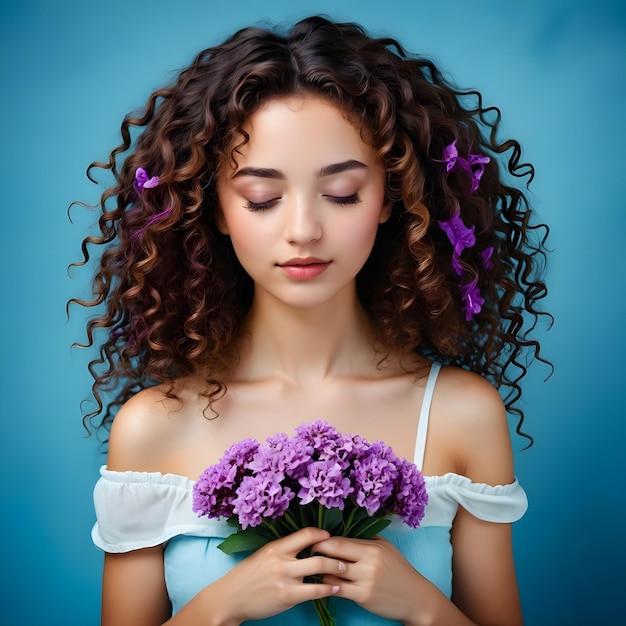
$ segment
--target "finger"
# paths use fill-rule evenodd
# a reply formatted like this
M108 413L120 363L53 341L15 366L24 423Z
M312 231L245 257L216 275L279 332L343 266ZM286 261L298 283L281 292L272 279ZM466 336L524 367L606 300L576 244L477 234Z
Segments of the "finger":
M339 586L343 592L352 581L330 574L326 574L321 577L320 583L334 587Z
M299 560L293 567L292 572L294 577L301 578L324 574L331 574L341 576L346 572L347 566L345 562L335 559L322 556L311 556Z
M296 603L300 603L339 594L341 588L340 584L310 583L303 583L294 590L293 595Z
M371 548L374 543L379 540L374 539L362 540L337 536L333 536L312 546L312 550L323 555L341 560L345 562L356 562L362 558L364 550Z
M332 595L357 602L362 599L363 590L361 585L359 583L332 575L323 575L319 584L338 590Z
M287 552L295 554L316 543L321 542L330 537L328 531L314 527L306 527L273 542L277 547L279 546Z

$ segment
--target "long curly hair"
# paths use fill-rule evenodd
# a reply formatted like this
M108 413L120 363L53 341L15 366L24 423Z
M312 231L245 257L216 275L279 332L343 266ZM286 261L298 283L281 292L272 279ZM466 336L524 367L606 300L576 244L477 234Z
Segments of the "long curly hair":
M517 406L529 357L544 361L531 332L542 314L537 302L547 294L543 278L547 226L535 223L520 181L531 182L534 167L522 162L519 142L499 139L500 110L484 106L480 92L457 88L444 79L432 61L410 55L392 38L370 38L360 26L311 16L286 31L246 27L220 45L202 51L171 85L154 91L141 112L127 115L121 126L122 141L104 162L92 162L87 173L92 181L94 167L111 171L116 181L100 198L99 234L84 238L80 265L89 263L92 245L100 246L91 300L70 300L95 309L97 315L88 322L86 346L99 345L99 356L90 363L97 409L85 416L85 426L108 427L118 406L145 386L169 382L169 395L176 397L176 380L191 374L204 376L207 407L225 392L228 373L236 358L239 333L253 297L253 284L239 264L228 238L217 229L216 173L248 138L242 127L253 112L268 99L294 95L321 97L341 108L364 132L379 154L387 173L386 195L392 206L391 219L381 226L372 254L357 278L358 295L383 346L406 353L417 353L478 372L504 391L507 408L518 415L517 431L522 434L523 413ZM460 155L492 155L474 192L466 171L446 168L443 151L454 142ZM476 244L456 258L463 275L452 269L453 246L440 224L459 213L464 224L473 226ZM462 301L462 286L475 282L485 303L468 321ZM138 167L160 178L157 187L141 190L134 181ZM494 251L486 263L484 253L491 247Z

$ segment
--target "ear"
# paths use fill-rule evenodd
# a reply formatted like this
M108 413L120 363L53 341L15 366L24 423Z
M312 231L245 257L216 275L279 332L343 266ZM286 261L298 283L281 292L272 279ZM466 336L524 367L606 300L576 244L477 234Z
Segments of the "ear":
M387 199L381 210L381 213L379 219L379 224L382 224L388 221L391 215L393 204L393 200Z

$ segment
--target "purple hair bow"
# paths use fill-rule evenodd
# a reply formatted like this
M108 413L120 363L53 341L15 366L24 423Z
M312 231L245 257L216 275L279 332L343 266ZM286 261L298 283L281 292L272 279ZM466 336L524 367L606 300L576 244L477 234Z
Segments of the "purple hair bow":
M142 189L153 188L157 187L159 183L159 176L150 177L146 170L144 168L138 167L135 173L135 179L133 184L138 193L141 193Z

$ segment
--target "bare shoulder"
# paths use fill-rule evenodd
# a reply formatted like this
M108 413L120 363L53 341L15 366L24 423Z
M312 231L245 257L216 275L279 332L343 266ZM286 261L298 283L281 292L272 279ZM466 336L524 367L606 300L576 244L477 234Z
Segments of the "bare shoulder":
M443 367L437 381L438 401L445 410L448 416L458 422L459 427L468 426L472 429L492 426L494 421L499 422L505 417L505 410L503 402L498 392L487 380L472 372L456 367Z
M127 401L120 409L114 418L110 433L107 463L108 469L119 471L133 470L140 471L160 471L161 461L166 456L168 448L177 428L177 421L171 416L181 409L182 405L181 401L167 397L164 388L156 386L141 391Z
M454 453L458 472L477 482L493 484L507 484L513 480L513 466L511 444L507 416L504 404L498 392L488 381L469 371L454 367L444 367L440 373L432 406L432 422L440 433L444 432Z

